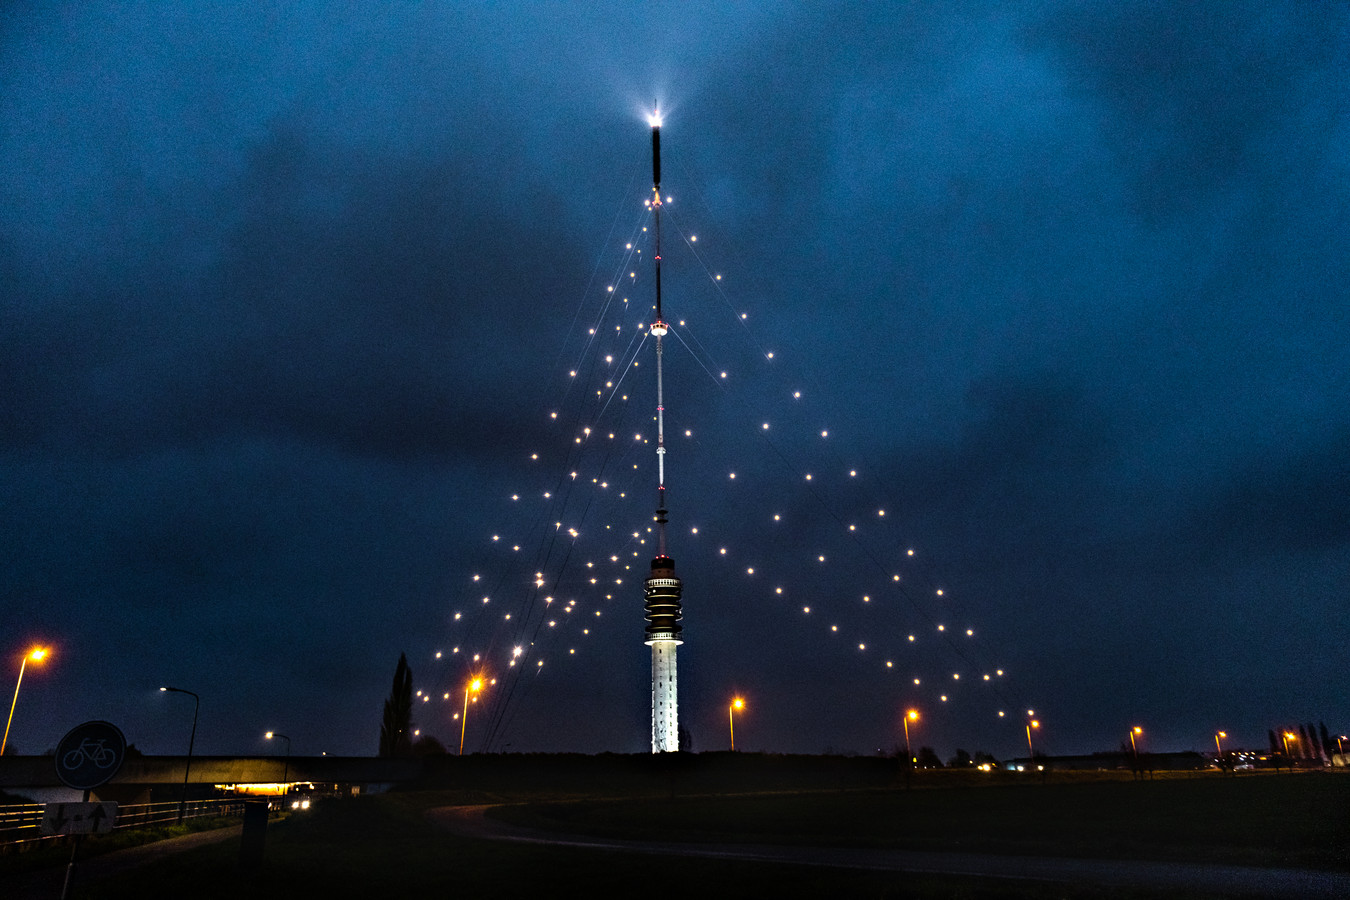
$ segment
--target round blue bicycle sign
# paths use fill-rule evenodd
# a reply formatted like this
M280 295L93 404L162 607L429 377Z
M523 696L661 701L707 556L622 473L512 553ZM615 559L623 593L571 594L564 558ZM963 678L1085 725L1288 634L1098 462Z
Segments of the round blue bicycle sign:
M56 773L61 781L69 787L82 790L90 790L106 783L119 771L125 756L126 742L124 735L115 725L105 721L90 721L76 727L66 734L57 747L55 758Z

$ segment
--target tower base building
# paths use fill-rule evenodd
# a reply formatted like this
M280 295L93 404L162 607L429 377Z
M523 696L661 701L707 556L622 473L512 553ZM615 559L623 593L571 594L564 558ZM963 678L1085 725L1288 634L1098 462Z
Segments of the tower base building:
M651 562L651 576L644 582L646 630L646 643L652 649L652 698L651 712L653 753L679 751L677 648L681 643L681 607L682 581L675 575L673 559L659 555Z

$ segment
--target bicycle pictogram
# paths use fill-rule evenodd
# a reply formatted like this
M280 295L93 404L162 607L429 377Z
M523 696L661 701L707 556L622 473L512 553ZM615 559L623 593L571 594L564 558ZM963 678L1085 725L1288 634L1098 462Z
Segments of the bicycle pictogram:
M76 769L84 765L87 760L97 767L105 769L117 763L118 755L113 748L105 746L105 739L97 739L85 738L78 747L69 751L63 758L63 765L68 769Z

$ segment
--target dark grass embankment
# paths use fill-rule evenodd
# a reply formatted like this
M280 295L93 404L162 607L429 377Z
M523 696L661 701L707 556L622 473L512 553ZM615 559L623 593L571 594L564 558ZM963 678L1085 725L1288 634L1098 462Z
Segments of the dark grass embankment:
M723 752L696 754L476 754L425 759L425 775L416 782L400 786L400 790L480 790L508 796L537 797L550 794L573 796L626 796L747 792L778 790L884 788L903 783L897 760L885 757L816 756Z
M493 811L494 816L532 828L631 839L655 839L718 843L777 843L1109 859L1150 860L1350 871L1350 774L1310 772L1293 775L1204 776L1146 781L1089 779L1079 773L1041 783L944 779L939 772L917 780L927 789L800 793L753 796L686 796L512 806Z
M199 817L185 820L182 824L165 824L118 829L109 833L82 836L78 856L85 859L124 849L204 831L209 831L241 824L241 817ZM66 865L70 857L72 837L45 841L23 849L10 846L0 856L0 878L46 868Z

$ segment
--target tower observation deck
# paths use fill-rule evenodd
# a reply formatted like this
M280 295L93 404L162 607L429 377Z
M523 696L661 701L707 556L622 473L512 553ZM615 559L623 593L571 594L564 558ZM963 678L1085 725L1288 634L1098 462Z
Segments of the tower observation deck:
M660 115L656 112L648 119L652 127L653 195L651 203L654 225L655 319L650 328L656 346L658 494L656 515L658 554L651 562L651 575L644 582L646 628L644 643L651 647L652 663L652 753L679 751L678 694L676 648L681 644L682 582L675 573L674 561L667 555L666 530L667 519L665 473L663 370L663 338L669 329L662 317L660 223L662 199L660 191Z

